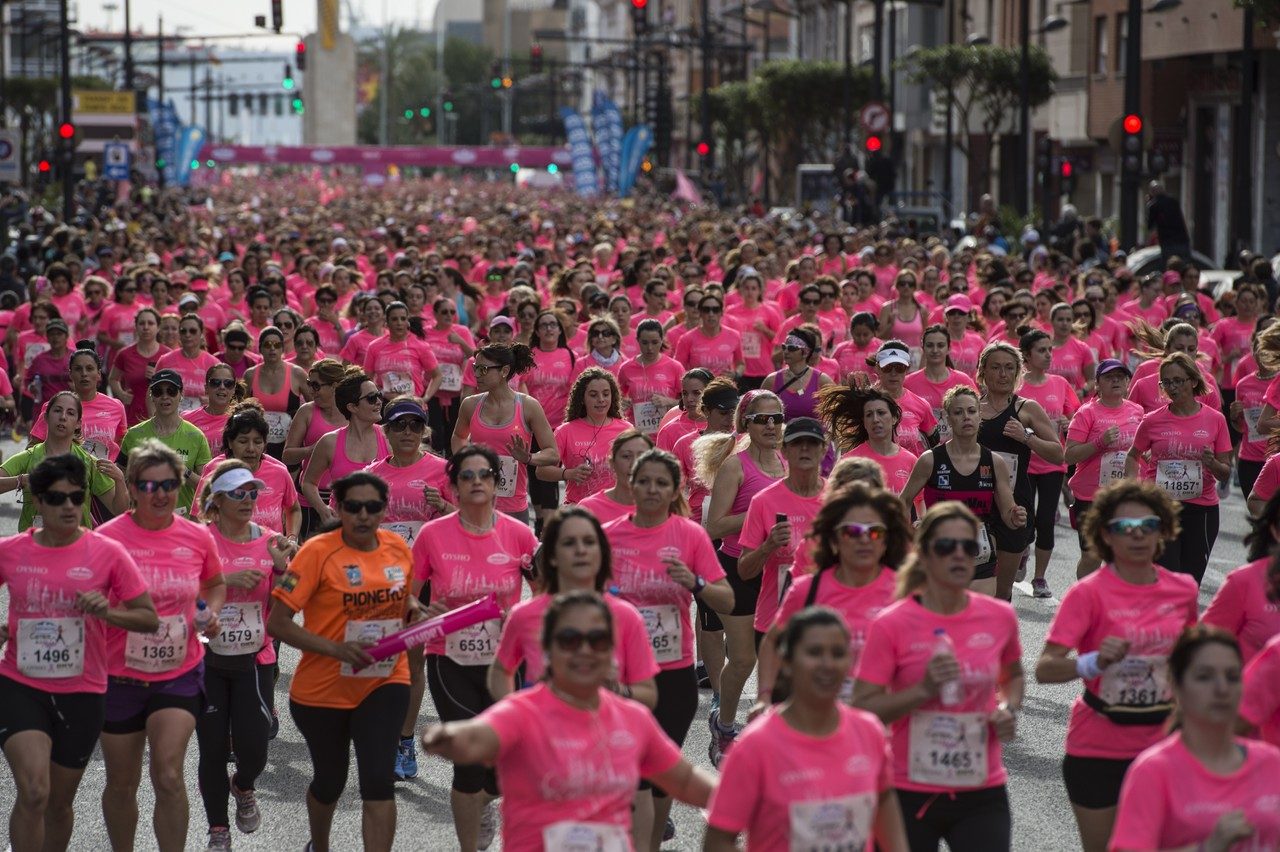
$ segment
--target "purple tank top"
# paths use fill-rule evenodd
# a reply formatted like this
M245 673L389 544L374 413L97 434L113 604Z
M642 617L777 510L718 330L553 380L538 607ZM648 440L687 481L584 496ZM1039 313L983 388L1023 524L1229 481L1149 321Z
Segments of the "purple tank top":
M745 513L751 501L758 492L777 481L777 479L767 474L752 460L749 450L744 450L737 454L743 470L743 479L732 503L729 514L733 515ZM739 540L739 533L732 533L721 540L720 551L726 555L735 558L741 555L742 550Z
M783 371L775 377L773 390L782 401L786 418L790 420L800 417L814 417L816 409L816 393L819 387L820 375L816 369L811 369L809 377L803 387L797 390L794 382L790 388L783 389Z

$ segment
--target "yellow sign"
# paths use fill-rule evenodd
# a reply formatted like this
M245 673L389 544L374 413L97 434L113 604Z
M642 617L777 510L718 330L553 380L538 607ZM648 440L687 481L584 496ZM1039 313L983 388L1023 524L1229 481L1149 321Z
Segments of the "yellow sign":
M339 24L339 17L338 0L320 0L318 7L319 29L321 46L323 50L330 51L334 50Z
M136 96L131 92L81 90L73 92L73 110L78 113L105 114L118 114L131 115L136 112Z

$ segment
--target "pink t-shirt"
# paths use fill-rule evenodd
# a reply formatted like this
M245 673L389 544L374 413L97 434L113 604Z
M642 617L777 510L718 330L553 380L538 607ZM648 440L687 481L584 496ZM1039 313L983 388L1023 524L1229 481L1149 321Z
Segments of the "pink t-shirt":
M1126 638L1131 644L1125 659L1107 668L1102 677L1085 682L1085 687L1109 704L1139 707L1171 700L1167 658L1181 630L1197 621L1197 585L1192 577L1155 566L1157 581L1153 584L1138 585L1125 582L1108 564L1070 587L1055 615L1045 641L1084 653L1098 650L1106 637ZM1086 705L1080 696L1073 702L1066 739L1067 755L1128 760L1161 738L1164 725L1118 725Z
M843 455L842 458L857 457L870 459L878 463L883 470L886 487L898 494L904 489L918 456L898 446L895 454L890 456L881 455L874 450L869 443L864 442Z
M1261 738L1272 745L1280 746L1280 634L1270 640L1249 662L1245 669L1243 692L1239 710L1240 716L1250 724L1258 728Z
M902 418L897 428L898 444L918 457L927 449L922 436L931 433L938 423L932 408L924 399L904 387L901 397L896 400L902 411Z
M508 672L514 672L523 663L525 667L524 678L527 683L542 680L546 665L541 639L543 617L553 598L547 594L540 594L513 606L504 624L495 660ZM643 618L634 606L610 593L602 596L613 617L615 673L611 679L623 684L634 684L653 678L659 671L650 643Z
M1216 625L1232 633L1239 641L1244 661L1248 662L1274 637L1280 634L1280 604L1269 599L1267 573L1271 558L1265 557L1235 568L1229 574L1200 619L1205 623Z
M772 625L782 596L783 579L794 561L796 552L806 546L812 522L822 505L822 491L812 497L803 497L794 493L783 478L766 486L750 500L738 539L743 552L759 548L771 533L779 514L785 515L792 528L790 547L777 549L766 561L761 572L760 592L754 617L754 629L762 633L767 632Z
M871 623L882 611L894 602L896 574L885 566L869 584L861 587L846 586L838 580L834 569L823 570L812 604L833 608L843 617L850 633L850 682L855 675ZM787 621L804 607L818 574L813 573L797 577L787 592L771 626L784 627Z
M1103 434L1114 425L1119 429L1119 437L1109 447L1078 463L1069 484L1075 497L1080 500L1091 501L1099 488L1124 478L1125 456L1144 414L1143 409L1135 403L1125 399L1118 408L1109 408L1096 397L1083 404L1072 417L1066 438L1070 441L1098 444Z
M203 407L199 407L181 414L183 418L199 428L206 438L211 450L221 450L224 430L230 413L216 415L209 412Z
M970 376L976 375L978 361L981 353L987 344L986 340L975 331L967 330L960 341L952 340L950 346L950 355L955 369Z
M604 526L611 547L613 560L613 578L620 597L637 607L643 616L655 656L663 671L693 666L693 633L690 611L693 598L692 592L669 577L663 558L675 556L709 584L722 580L725 576L705 529L690 519L673 515L660 525L650 528L637 527L631 517L623 517Z
M1077 390L1082 390L1086 387L1085 366L1090 365L1096 366L1097 358L1084 342L1074 337L1068 337L1064 343L1053 347L1051 364L1047 372L1061 376L1067 380L1071 387Z
M1110 852L1160 850L1193 846L1209 838L1218 820L1226 813L1241 809L1254 832L1248 840L1233 845L1232 850L1274 850L1280 847L1280 797L1277 793L1277 780L1280 776L1280 749L1266 743L1239 738L1235 741L1246 754L1242 767L1226 776L1211 772L1184 746L1181 733L1174 733L1142 753L1128 769L1123 784L1114 829L1108 845Z
M872 337L865 346L860 347L851 339L838 344L832 352L832 358L837 362L839 375L837 380L844 382L854 373L868 373L870 368L865 360L878 350L882 342L878 337Z
M360 366L364 365L368 348L373 341L380 338L367 329L361 328L354 332L347 338L338 355L344 362Z
M632 420L648 434L655 434L663 411L659 412L654 405L644 406L655 393L679 401L681 394L681 378L684 371L681 364L670 356L660 354L657 361L650 365L642 364L638 358L625 361L618 367L617 376L623 398L631 403ZM639 416L635 413L638 405Z
M1265 501L1270 499L1280 486L1280 455L1272 455L1264 464L1255 483L1251 496Z
M1133 447L1139 452L1150 451L1150 461L1144 461L1141 467L1141 478L1152 480L1171 498L1196 505L1217 505L1219 501L1214 474L1202 463L1202 451L1209 447L1215 454L1230 452L1232 445L1226 422L1220 410L1201 403L1198 412L1189 416L1177 416L1166 407L1148 413L1140 423L1134 438Z
M567 349L561 348L545 351L535 347L533 353L536 366L522 376L525 390L541 404L550 426L555 429L564 422L575 363L574 355Z
M470 329L465 326L456 324L451 328L443 331L431 326L424 330L425 341L436 357L441 371L441 382L439 392L446 399L457 396L461 389L464 362L468 360L463 351L462 346L449 340L449 334L457 334L473 351L476 347L475 341Z
M431 376L438 368L438 361L431 348L423 341L411 335L402 341L395 342L389 337L381 337L371 342L365 353L364 369L383 393L410 393L417 396L424 395Z
M634 505L621 504L602 491L589 496L578 503L579 507L591 511L599 521L603 525L631 513L635 509Z
M504 698L476 717L495 731L500 743L495 766L502 789L503 848L509 852L534 852L568 848L568 837L581 838L564 824L595 824L599 833L611 833L624 848L630 848L631 803L640 780L670 771L681 759L679 748L665 735L647 707L601 690L597 711L576 709L555 696L547 685L541 684ZM567 827L568 835L547 834Z
M254 523L271 530L288 530L288 513L299 504L299 494L287 466L273 457L264 455L254 476L263 481L265 487L259 488L252 519ZM221 461L226 459L226 455L218 454L207 464L195 491L195 495L200 495L213 472Z
M718 785L709 803L707 819L710 827L734 834L745 832L747 852L788 852L793 849L838 849L853 852L873 852L877 802L881 793L893 786L893 757L884 727L873 714L838 704L840 720L835 732L818 738L794 730L777 709L771 709L739 734L720 771L733 782Z
M1243 322L1234 316L1221 318L1214 326L1209 336L1218 346L1220 353L1220 363L1230 365L1251 352L1251 338L1256 322ZM1222 384L1226 388L1232 388L1235 384L1229 370Z
M1268 457L1267 446L1269 436L1259 431L1257 426L1272 379L1261 378L1253 371L1241 377L1235 385L1236 399L1244 408L1244 417L1247 431L1243 438L1239 451L1239 458L1246 461L1262 462Z
M679 440L689 434L696 434L706 427L706 421L694 421L683 411L672 409L664 418L655 439L656 448L672 451Z
M683 483L690 508L690 518L698 524L703 524L703 516L711 490L695 475L695 461L693 451L693 444L702 434L699 430L683 434L669 451L680 461L683 475Z
M566 482L565 505L579 502L587 496L614 487L615 478L609 455L612 442L617 435L634 428L630 423L622 419L612 419L597 428L583 417L565 423L554 430L555 442L560 455L560 464L568 470L589 461L592 475L584 482Z
M269 542L278 532L272 529L259 527L259 536L244 542L231 541L222 535L216 524L209 524L209 529L217 549L217 553L224 575L247 570L257 570L263 574L262 580L252 590L226 586L226 602L219 616L222 629L218 637L210 640L209 651L214 655L237 656L253 652L256 663L267 665L276 663L276 654L272 640L265 630L266 621L274 578L274 562L268 547Z
M125 407L119 400L102 393L96 393L93 399L87 402L82 401L82 419L80 429L83 449L96 458L113 460L118 456L121 442L127 427ZM47 438L47 427L46 414L49 403L46 399L30 431L30 437L42 441Z
M400 535L412 547L423 524L440 516L423 496L423 488L429 486L438 489L444 499L454 503L452 487L446 474L446 461L430 453L424 453L422 458L408 468L392 465L390 457L369 465L365 470L382 478L389 486L389 500L381 526Z
M7 624L9 638L0 661L0 675L48 693L104 693L107 685L108 657L105 622L82 613L75 605L79 592L100 591L114 602L132 600L149 589L132 557L117 541L85 528L77 541L66 547L50 548L35 543L34 529L0 540L0 584L9 585Z
M765 376L775 370L772 359L773 340L782 323L782 315L774 304L760 304L753 310L739 305L726 311L724 324L740 333L742 351L745 362L745 376ZM755 326L757 322L762 323L767 331L762 331Z
M1145 411L1150 412L1168 405L1170 400L1163 392L1159 384L1159 376L1157 371L1150 371L1146 375L1134 379L1130 386L1129 400L1139 404ZM1222 407L1221 395L1215 382L1206 373L1207 392L1196 397L1198 402L1219 411Z
M189 411L199 407L201 398L206 395L206 373L209 368L221 363L218 358L202 349L195 358L187 358L179 348L160 356L155 369L172 369L179 373L183 381L183 400L181 406L183 411Z
M943 397L950 388L962 385L977 389L976 383L971 377L955 369L948 369L948 377L938 384L929 379L924 369L907 374L903 383L904 388L924 400L929 406L936 421L944 423L943 416ZM949 429L944 428L949 440Z
M221 576L222 570L216 545L207 527L175 515L167 529L155 531L144 529L135 522L131 513L125 513L98 527L98 532L122 544L136 562L153 600L160 622L157 632L150 634L132 633L107 625L108 674L152 682L173 679L196 667L203 660L204 649L195 632L196 601L204 584ZM120 600L112 596L110 603L115 606Z
M737 364L745 364L740 332L723 326L716 336L709 338L700 327L682 336L675 347L674 358L687 369L699 367L707 369L715 375L732 374Z
M1079 398L1065 379L1058 375L1050 373L1045 375L1046 381L1038 386L1024 380L1017 390L1018 396L1036 401L1043 408L1056 432L1063 433L1058 427L1060 423L1071 418L1080 406ZM1032 453L1028 467L1028 473L1033 475L1056 472L1065 472L1067 468L1066 462L1055 465L1046 461L1036 453Z
M430 583L430 602L442 601L451 609L479 600L493 592L504 613L520 601L522 571L531 566L538 540L527 526L501 512L496 512L494 529L484 533L475 533L464 527L456 512L423 525L412 548L415 590ZM458 638L439 639L426 644L425 654L447 654L461 665L489 665L496 651L501 630L501 621L495 618L449 636Z
M857 670L857 679L897 692L912 687L922 679L937 642L934 631L941 628L951 640L962 670L960 702L948 707L936 696L892 724L895 787L921 792L946 793L961 789L981 789L1003 785L1007 779L999 740L987 718L997 709L997 687L1005 668L1021 658L1017 617L1009 603L969 592L964 610L950 616L928 610L913 596L891 605L872 622ZM938 754L957 755L956 761L939 762ZM985 772L980 759L985 750Z

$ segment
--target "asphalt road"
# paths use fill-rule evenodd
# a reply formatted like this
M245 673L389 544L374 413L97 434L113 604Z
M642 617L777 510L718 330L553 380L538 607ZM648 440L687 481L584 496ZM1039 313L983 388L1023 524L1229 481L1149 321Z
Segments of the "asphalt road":
M1030 676L1058 601L1032 599L1029 586L1019 585L1014 602L1020 618L1028 686L1017 739L1005 747L1014 824L1014 848L1023 852L1052 852L1079 849L1075 827L1060 779L1060 764L1070 703L1079 690L1078 684L1038 686ZM308 836L304 801L311 770L307 750L286 711L281 713L280 736L272 742L268 767L256 786L263 815L262 827L253 835L232 834L235 850L302 850ZM398 818L396 850L457 850L449 807L450 767L443 761L420 757L420 777L397 786ZM1244 502L1236 488L1222 506L1222 528L1201 592L1202 609L1220 585L1225 573L1244 561L1242 539L1248 528ZM99 802L105 776L99 754L85 773L77 801L72 850L109 850ZM360 803L356 792L354 774L343 797L334 825L333 845L336 850L360 850ZM1072 581L1078 550L1074 533L1067 527L1064 509L1048 577L1051 587L1059 596ZM678 804L673 812L678 832L664 850L699 850L705 824L697 809ZM191 803L188 849L203 850L207 829L195 782L197 754L193 737L186 764ZM709 693L702 692L702 708L683 749L688 759L707 767L708 730L705 723ZM156 849L149 823L153 800L144 774L137 850ZM0 536L16 533L18 506L14 494L0 495ZM6 820L13 803L14 788L7 763L0 762L0 812ZM288 673L296 663L297 654L285 649L278 705L287 708ZM423 707L422 724L436 720L429 697ZM0 442L6 458L18 448L7 440ZM0 611L7 612L7 593L0 589ZM755 695L752 682L743 695Z

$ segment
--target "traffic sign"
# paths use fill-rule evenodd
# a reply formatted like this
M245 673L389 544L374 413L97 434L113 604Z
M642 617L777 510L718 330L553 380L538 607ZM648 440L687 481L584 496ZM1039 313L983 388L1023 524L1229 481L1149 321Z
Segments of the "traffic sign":
M11 182L16 183L20 181L20 174L19 165L20 161L18 136L14 130L0 130L0 182Z
M874 134L883 134L889 130L890 122L890 113L884 102L872 101L863 106L859 113L859 121L863 131Z
M109 143L104 146L103 158L104 164L103 174L106 179L113 180L129 180L131 171L131 153L128 145L124 143Z

